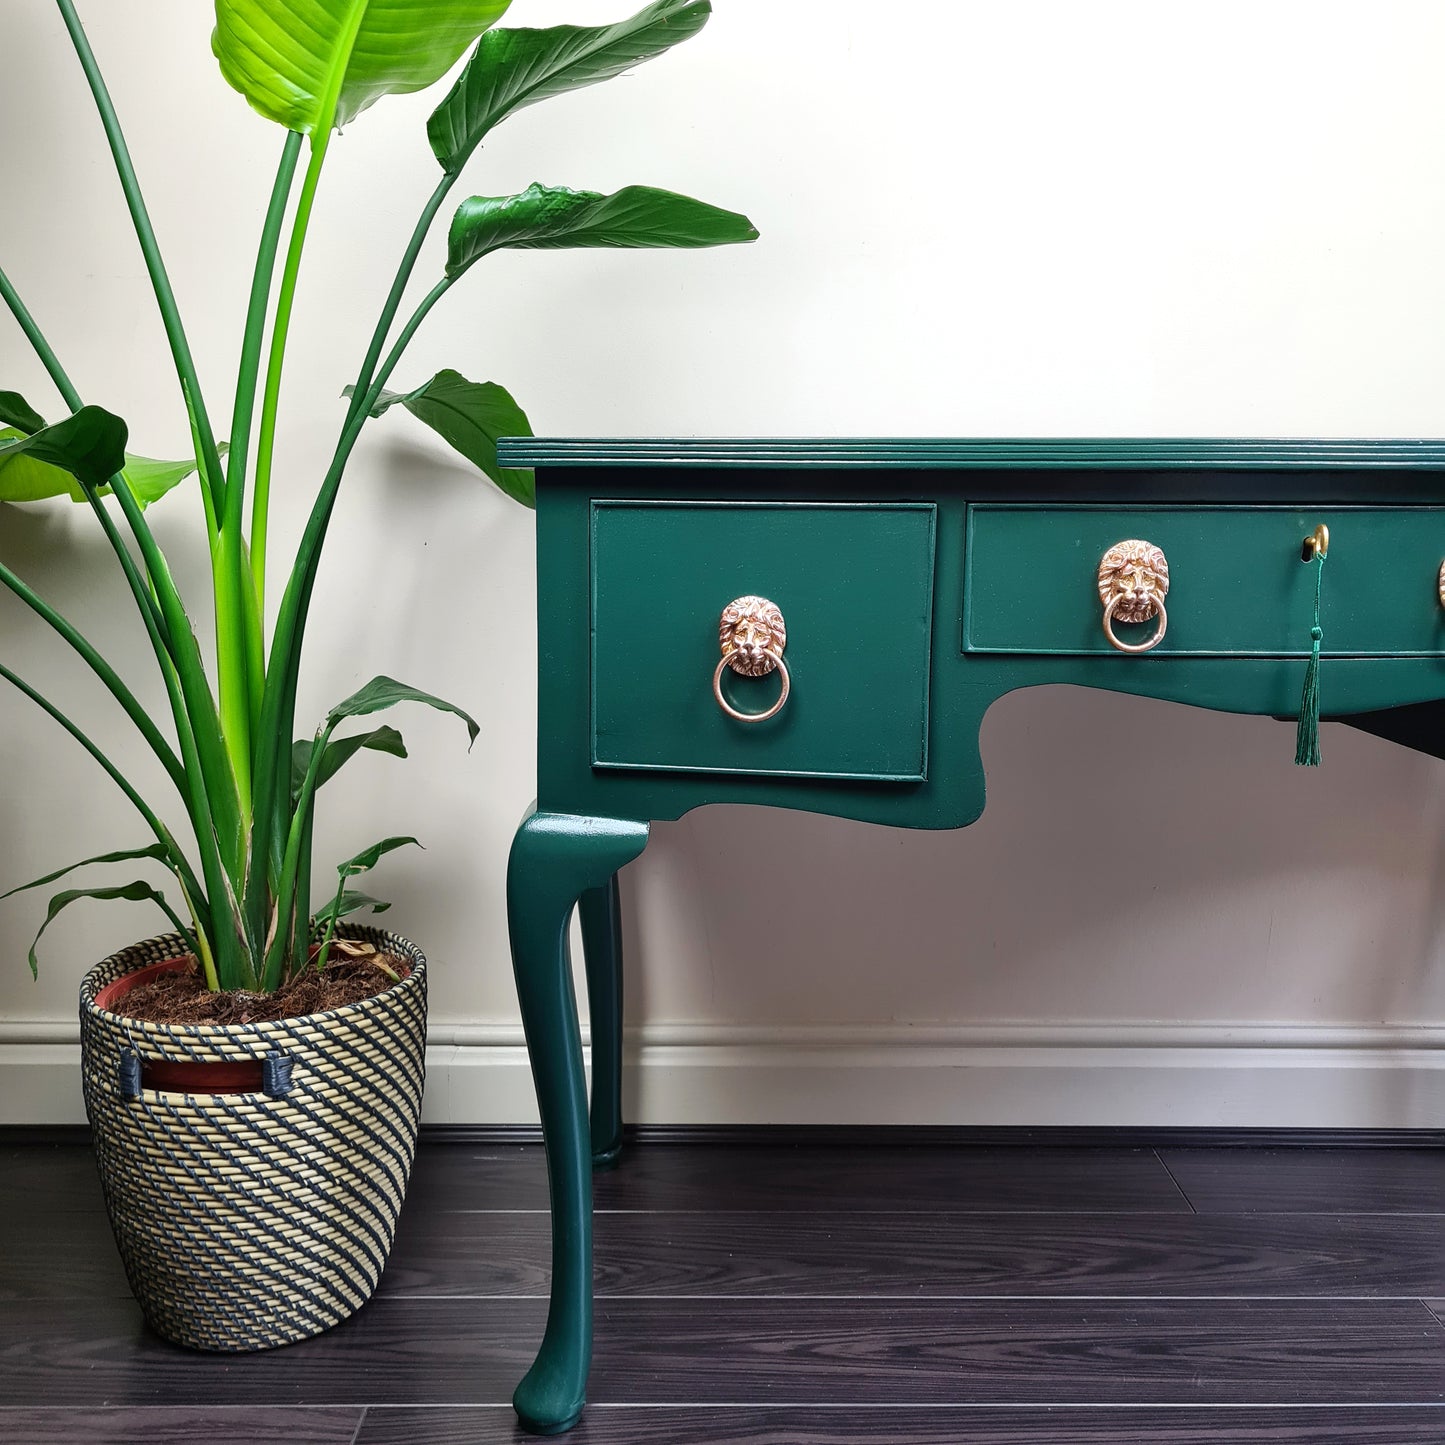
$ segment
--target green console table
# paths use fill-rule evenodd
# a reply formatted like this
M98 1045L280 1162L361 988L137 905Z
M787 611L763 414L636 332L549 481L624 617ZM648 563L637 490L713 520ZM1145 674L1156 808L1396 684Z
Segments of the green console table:
M790 440L514 440L499 444L500 463L537 469L539 711L538 800L512 845L507 888L514 968L543 1127L551 1193L553 1256L550 1310L538 1357L514 1395L522 1426L538 1434L566 1431L582 1412L592 1339L591 1176L619 1156L622 989L617 870L644 851L650 824L708 803L759 803L915 828L960 828L980 816L986 795L977 737L988 705L1016 687L1066 682L1233 712L1295 717L1310 654L1319 588L1321 712L1439 755L1445 696L1445 625L1440 570L1445 554L1445 443L1413 442ZM593 1076L590 1115L566 939L573 906L580 907L591 1013ZM1281 767L1292 764L1282 730Z

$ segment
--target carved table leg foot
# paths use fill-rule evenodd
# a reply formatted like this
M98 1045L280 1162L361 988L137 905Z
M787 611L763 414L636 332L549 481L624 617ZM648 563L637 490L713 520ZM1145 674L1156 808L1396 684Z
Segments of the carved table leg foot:
M568 961L567 932L573 907L584 893L608 884L618 869L641 853L649 836L646 823L534 812L521 824L512 847L507 880L508 915L516 983L541 1118L548 1167L552 1224L552 1283L547 1325L536 1360L512 1398L522 1428L536 1434L558 1434L574 1426L583 1408L592 1341L591 1147L577 1008Z
M619 1161L622 1145L621 1061L623 1017L623 984L620 900L616 874L605 885L582 893L579 907L589 1000L592 1070L591 1133L592 1169L612 1168Z

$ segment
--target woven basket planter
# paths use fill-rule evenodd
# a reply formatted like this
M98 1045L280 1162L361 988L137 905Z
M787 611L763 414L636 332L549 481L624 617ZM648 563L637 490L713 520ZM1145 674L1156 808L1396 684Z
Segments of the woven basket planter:
M382 946L411 964L408 976L381 995L304 1018L240 1025L166 1025L129 1019L95 1005L96 996L110 983L185 952L179 934L153 939L110 957L86 974L80 995L84 1095L110 1220L132 1290L153 1330L178 1343L210 1351L253 1351L312 1337L350 1316L372 1295L389 1252L415 1149L424 1079L426 968L422 951L394 935L355 926L338 932ZM258 1076L249 1093L208 1093L142 1086L141 1068L162 1063L235 1065Z

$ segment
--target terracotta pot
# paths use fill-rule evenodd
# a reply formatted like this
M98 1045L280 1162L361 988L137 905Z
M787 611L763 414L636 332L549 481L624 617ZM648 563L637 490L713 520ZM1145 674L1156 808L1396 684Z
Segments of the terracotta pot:
M263 1068L260 1060L199 1062L154 1058L141 1060L141 1087L173 1092L221 1094L255 1092L263 1089ZM189 957L179 957L152 964L107 984L96 993L93 1002L96 1010L113 1012L117 1003L133 990L143 986L166 974L188 971L192 965Z
M381 995L303 1018L235 1025L154 1023L125 1018L105 1006L156 974L186 966L178 934L151 940L109 958L87 973L80 994L83 1087L111 1223L132 1288L152 1328L178 1343L209 1350L256 1350L307 1338L347 1318L370 1297L388 1256L415 1149L424 1077L426 961L415 945L376 930L349 928L344 935L375 942L407 961L409 973Z

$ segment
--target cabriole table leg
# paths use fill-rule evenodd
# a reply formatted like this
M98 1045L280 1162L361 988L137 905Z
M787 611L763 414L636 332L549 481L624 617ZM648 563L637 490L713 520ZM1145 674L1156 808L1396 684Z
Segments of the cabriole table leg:
M572 910L583 893L607 885L619 868L643 852L649 832L647 823L534 812L523 821L512 845L507 882L509 929L520 1006L539 1106L548 1166L552 1225L552 1284L547 1324L537 1358L512 1397L522 1427L534 1434L558 1434L574 1426L583 1410L592 1339L591 1146L577 1009L568 958L567 931Z
M591 1134L592 1169L609 1169L619 1161L622 1145L621 1066L623 987L620 898L616 874L603 886L585 891L578 902L588 990L592 1065Z

